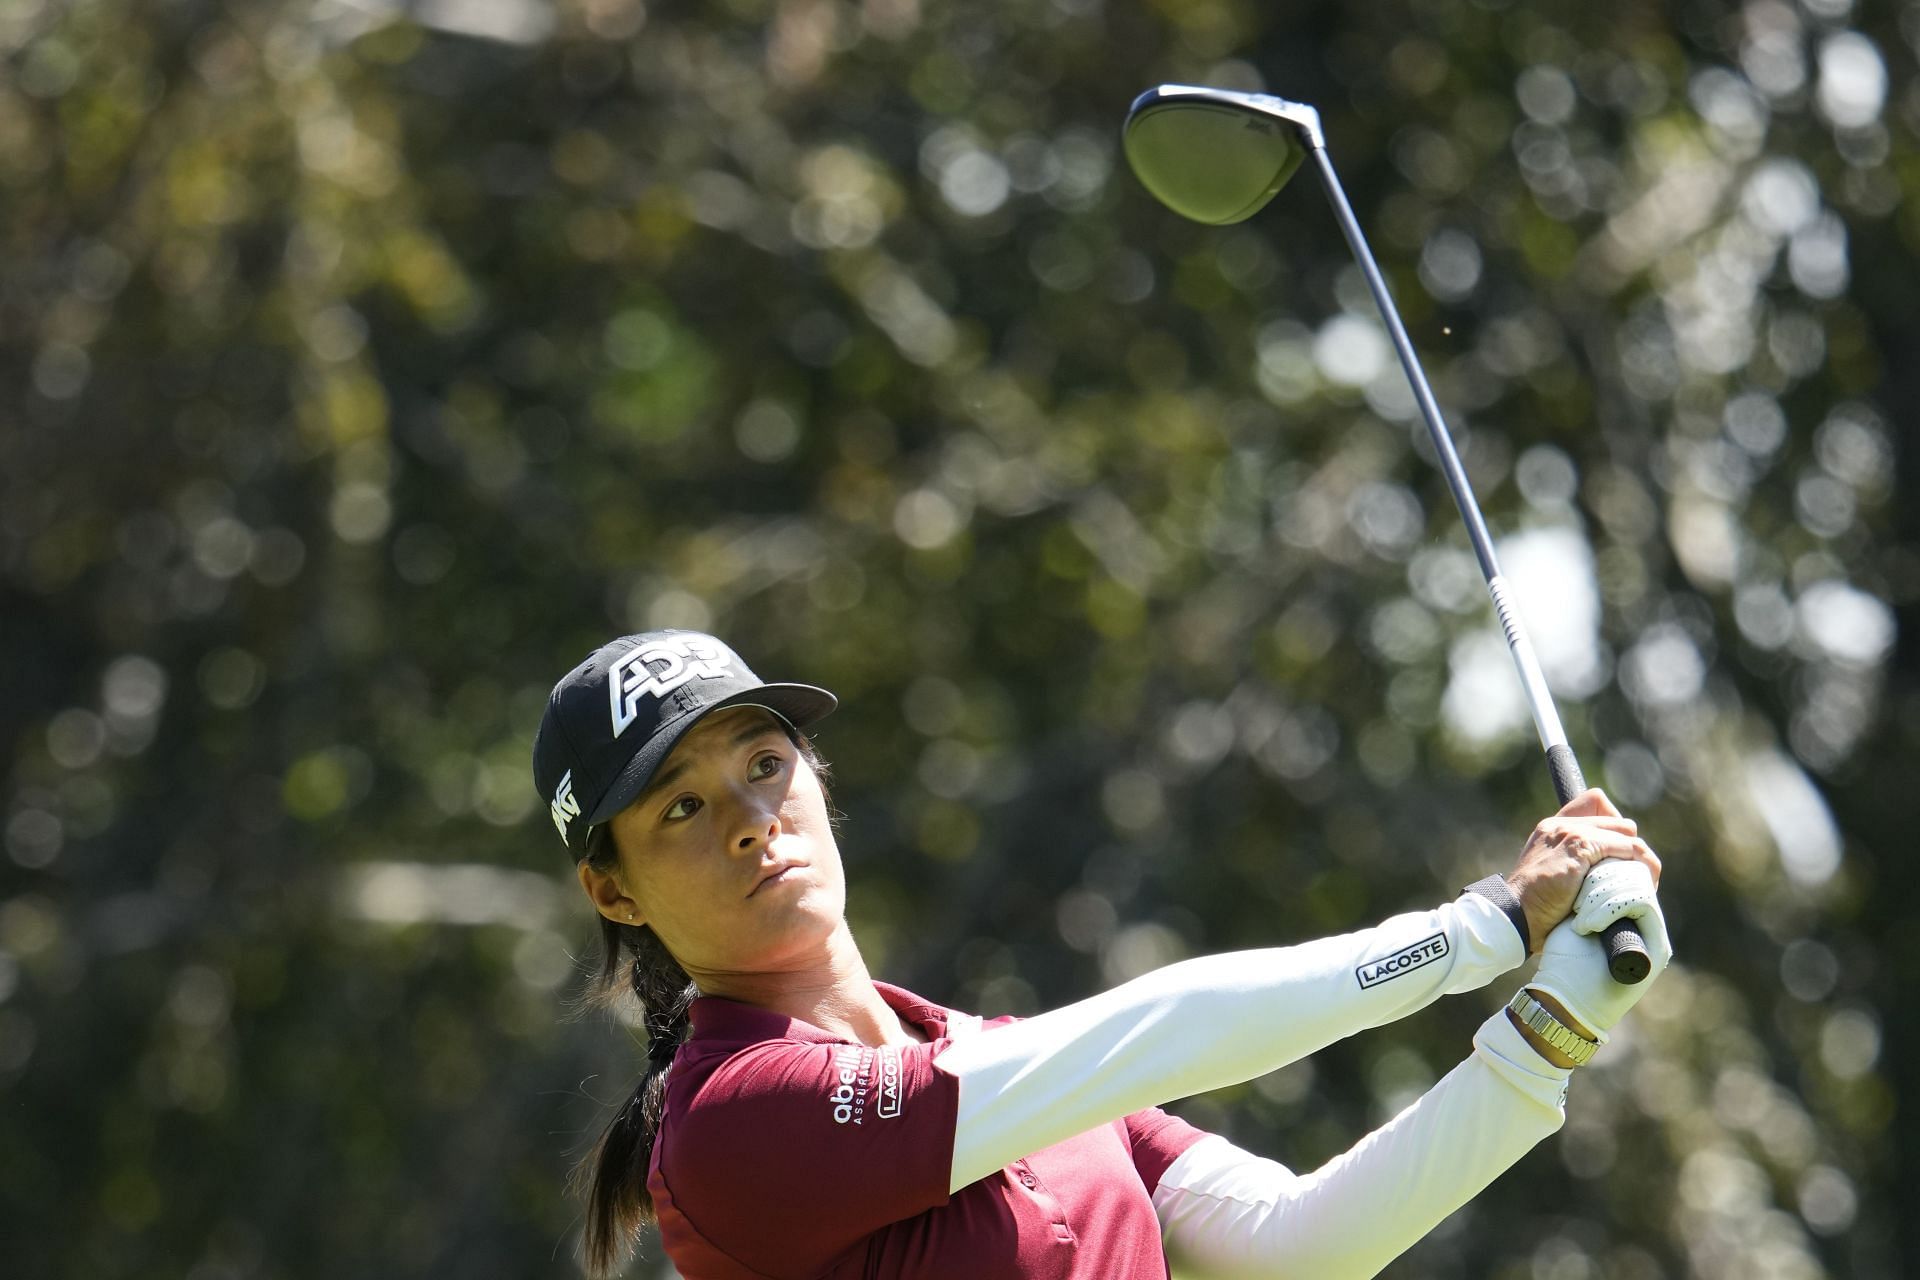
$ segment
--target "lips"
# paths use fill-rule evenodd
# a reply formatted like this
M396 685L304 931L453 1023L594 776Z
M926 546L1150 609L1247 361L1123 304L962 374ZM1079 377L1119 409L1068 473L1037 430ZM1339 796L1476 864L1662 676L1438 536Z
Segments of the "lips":
M764 868L762 873L756 880L752 890L747 894L749 898L757 894L769 881L787 872L808 866L808 863L796 862L780 862Z

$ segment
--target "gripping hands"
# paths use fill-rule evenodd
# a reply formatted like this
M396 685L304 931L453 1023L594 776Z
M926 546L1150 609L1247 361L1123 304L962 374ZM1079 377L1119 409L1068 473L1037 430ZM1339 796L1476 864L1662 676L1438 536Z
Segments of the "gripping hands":
M1611 1030L1669 964L1673 951L1648 866L1640 861L1610 859L1596 863L1587 873L1570 916L1549 932L1535 977L1526 984L1533 991L1553 997L1602 1044ZM1646 981L1636 985L1621 985L1609 973L1606 953L1597 935L1622 916L1633 919L1646 944L1652 967Z

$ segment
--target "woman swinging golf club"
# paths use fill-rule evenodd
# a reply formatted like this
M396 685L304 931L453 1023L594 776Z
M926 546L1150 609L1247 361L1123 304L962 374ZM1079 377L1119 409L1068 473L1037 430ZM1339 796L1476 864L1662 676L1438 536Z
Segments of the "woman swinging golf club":
M602 986L638 997L651 1038L645 1075L583 1164L588 1269L612 1272L647 1219L657 1219L668 1256L684 1277L1152 1280L1178 1275L1370 1277L1562 1123L1567 1080L1648 987L1615 984L1594 934L1622 915L1637 920L1658 977L1671 953L1654 890L1660 862L1599 791L1587 791L1532 830L1510 875L1487 877L1437 909L1394 916L1369 929L1295 946L1216 955L1173 964L1102 994L1028 1019L985 1022L871 978L844 917L846 883L822 779L825 767L803 730L837 705L825 689L760 681L725 643L694 631L659 631L617 639L595 651L556 685L534 745L535 778L603 926ZM1354 1032L1487 983L1534 951L1543 957L1534 980L1478 1030L1467 1058L1408 1109L1314 1173L1298 1174L1161 1112L1158 1104L1263 1075Z

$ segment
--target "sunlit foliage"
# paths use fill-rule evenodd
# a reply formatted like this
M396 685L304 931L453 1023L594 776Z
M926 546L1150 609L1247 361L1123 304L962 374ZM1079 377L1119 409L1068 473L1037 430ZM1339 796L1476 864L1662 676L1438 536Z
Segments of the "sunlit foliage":
M1264 88L1313 103L1457 435L1582 759L1662 851L1680 962L1574 1091L1567 1128L1395 1267L1406 1277L1804 1277L1900 1274L1920 1137L1895 1076L1920 1046L1895 1002L1920 974L1901 874L1920 745L1913 634L1920 538L1911 509L1920 192L1920 7L1809 0L1724 5L1441 3L1292 7L1219 0L734 0L694 7L625 0L247 1L15 0L0 15L0 605L0 1271L25 1277L556 1274L575 1245L562 1171L638 1066L625 1037L564 1015L589 930L528 774L529 741L551 681L608 634L666 624L719 630L764 674L821 682L844 698L819 740L835 768L856 927L877 973L963 1007L1028 1013L1194 952L1284 943L1361 925L1505 867L1552 797L1472 559L1376 314L1323 201L1303 178L1256 221L1222 231L1179 222L1132 182L1116 146L1130 96L1162 80ZM1457 1001L1184 1112L1297 1168L1338 1152L1444 1072L1503 990Z

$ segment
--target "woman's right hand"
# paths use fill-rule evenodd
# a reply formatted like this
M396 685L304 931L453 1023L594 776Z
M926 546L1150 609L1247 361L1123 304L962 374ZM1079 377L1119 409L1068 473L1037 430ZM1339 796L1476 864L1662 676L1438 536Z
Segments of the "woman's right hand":
M1625 860L1605 862L1591 873L1579 897L1579 909L1548 936L1538 970L1527 986L1555 1015L1581 1035L1604 1043L1608 1034L1668 966L1673 955L1670 936L1648 872L1644 866ZM1621 984L1612 978L1598 934L1619 918L1631 918L1644 941L1651 967L1645 980L1637 984Z
M1540 822L1529 836L1514 871L1505 878L1526 912L1532 954L1539 954L1547 937L1570 913L1588 871L1595 864L1611 857L1645 863L1657 887L1661 869L1660 859L1637 834L1637 824L1622 815L1601 790L1591 788L1570 800L1557 814Z

